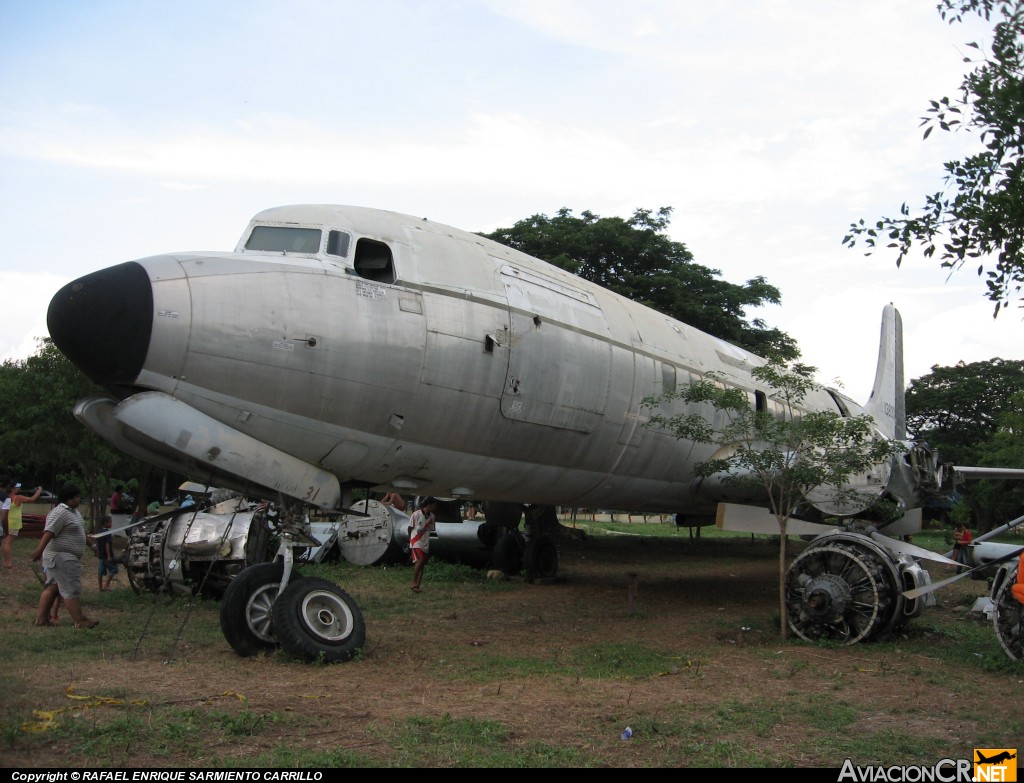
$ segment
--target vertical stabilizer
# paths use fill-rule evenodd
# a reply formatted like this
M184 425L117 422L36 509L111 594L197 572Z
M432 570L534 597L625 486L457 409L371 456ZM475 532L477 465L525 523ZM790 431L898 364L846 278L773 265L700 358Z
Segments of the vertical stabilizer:
M883 310L879 350L874 383L871 394L863 409L874 418L879 429L888 438L904 441L906 423L904 381L902 323L900 314L893 305L889 304Z

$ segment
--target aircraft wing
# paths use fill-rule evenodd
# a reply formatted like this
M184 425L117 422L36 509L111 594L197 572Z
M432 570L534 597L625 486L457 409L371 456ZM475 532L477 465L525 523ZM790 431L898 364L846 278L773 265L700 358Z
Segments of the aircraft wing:
M953 466L953 470L959 477L974 479L995 479L1024 480L1024 469L993 467L957 466Z

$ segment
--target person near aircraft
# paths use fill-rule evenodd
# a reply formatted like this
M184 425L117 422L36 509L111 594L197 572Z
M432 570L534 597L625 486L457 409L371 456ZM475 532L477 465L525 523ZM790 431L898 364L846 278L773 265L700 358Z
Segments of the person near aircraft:
M413 565L413 579L412 590L417 593L421 592L421 582L425 566L429 558L429 535L435 525L435 519L436 499L427 496L410 518L408 527L410 552Z
M123 485L116 485L113 493L110 499L110 514L117 514L128 513L131 510L123 507L124 493L124 489Z
M102 531L95 539L99 561L98 568L98 582L100 591L107 591L111 589L112 580L118 573L118 566L114 549L112 530L112 518L108 515L104 515L101 520Z
M98 621L87 618L83 612L80 599L82 590L81 569L81 559L86 547L85 522L77 508L81 502L81 492L75 485L67 483L58 490L58 504L47 516L43 533L36 548L29 557L32 562L41 561L47 577L38 603L35 626L52 626L51 617L56 603L60 598L71 615L77 629L88 629L98 625Z
M969 567L969 548L973 540L971 532L969 528L965 522L958 522L955 527L954 532L954 536L953 559L960 563L965 567ZM963 571L964 567L958 568L958 573Z
M385 495L381 501L382 504L386 506L392 507L399 511L405 511L407 507L406 502L399 493L390 492Z
M63 607L63 600L58 593L56 600L52 602L49 612L49 621L50 625L58 625L60 620L59 615L59 610L62 605ZM49 578L44 566L43 570L45 579Z
M18 536L23 526L23 504L27 502L35 502L42 493L42 488L37 486L32 495L24 495L20 494L21 483L17 483L11 491L9 501L10 507L3 512L6 516L6 534L3 539L2 550L4 567L13 568L12 546L14 538Z
M5 476L0 477L0 546L6 552L10 546L10 537L8 529L8 516L10 505L9 491L11 486L11 479Z
M59 624L59 610L62 605L63 607L63 600L58 593L57 599L53 601L50 610L49 618L51 626ZM42 566L44 584L51 578L45 566Z

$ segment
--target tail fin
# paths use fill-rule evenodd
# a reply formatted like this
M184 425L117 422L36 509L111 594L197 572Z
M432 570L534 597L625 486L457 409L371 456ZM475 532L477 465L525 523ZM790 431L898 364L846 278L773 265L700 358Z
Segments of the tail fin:
M897 440L904 440L906 436L906 421L903 358L902 318L893 304L887 304L883 310L879 351L873 388L870 396L863 409L874 418L879 429L886 437Z

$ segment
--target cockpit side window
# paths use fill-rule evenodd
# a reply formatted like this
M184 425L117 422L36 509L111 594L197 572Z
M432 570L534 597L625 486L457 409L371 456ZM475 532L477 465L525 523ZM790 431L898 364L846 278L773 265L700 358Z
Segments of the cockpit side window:
M378 282L391 284L395 282L395 275L391 250L389 246L382 242L361 237L356 243L355 256L353 264L355 271L359 276Z
M321 233L320 229L277 226L255 226L252 231L245 245L246 250L288 253L316 254L320 252Z
M326 250L327 254L335 256L344 257L348 256L351 237L347 232L335 230L331 230L328 234L327 246Z

